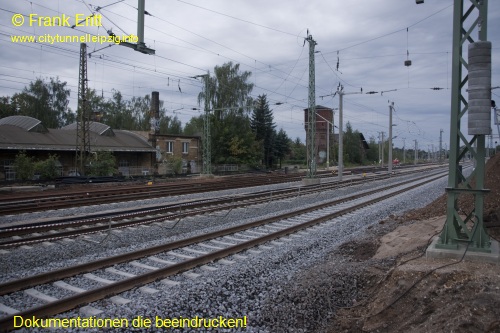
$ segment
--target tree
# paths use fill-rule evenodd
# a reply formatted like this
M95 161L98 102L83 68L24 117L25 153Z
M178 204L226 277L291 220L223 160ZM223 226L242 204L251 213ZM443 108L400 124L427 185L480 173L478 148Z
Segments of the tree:
M58 128L69 123L75 117L71 115L71 111L68 107L69 102L70 90L66 88L67 83L59 81L59 78L50 78L50 82L46 82L42 79L38 78L35 82L31 82L29 86L24 88L23 92L12 95L12 101L17 107L16 113L20 115L28 116L41 120L45 127L52 128Z
M105 112L101 121L106 124L112 128L117 129L134 129L135 123L131 110L127 106L128 102L123 99L121 92L113 89L113 97L106 102Z
M275 139L274 154L279 160L279 166L281 169L281 165L282 161L285 157L287 155L291 152L290 144L290 140L286 133L283 129L280 129L278 133L275 135Z
M6 96L2 97L0 97L0 119L3 118L16 115L16 110L15 105L11 104L10 99L10 97Z
M346 125L346 131L343 137L344 141L344 160L348 163L362 164L361 144L360 141L360 135L358 131L353 131L351 124L348 122Z
M373 136L371 136L368 144L369 148L367 152L366 158L368 162L368 163L373 164L375 161L375 164L377 164L379 159L378 150L379 152L379 146L376 140Z
M242 73L239 70L239 64L234 65L230 62L220 67L216 66L214 71L216 76L204 76L203 79L208 89L201 92L198 96L198 103L201 105L203 101L207 100L209 107L213 112L210 117L211 128L211 146L212 158L215 163L255 163L255 140L249 123L248 112L252 104L252 100L250 94L253 88L253 83L246 82L252 73L246 71ZM239 152L245 151L249 153L244 156Z
M290 158L290 162L293 163L306 164L306 160L307 152L305 144L302 143L299 137L297 137L291 144Z
M203 128L204 116L200 115L201 116L194 117L189 120L185 125L183 131L184 135L197 136L202 136L203 130Z
M159 133L162 134L181 134L183 133L181 121L178 119L177 115L172 116L166 116L164 110L160 110L160 128Z
M266 95L259 95L255 103L255 107L253 110L251 121L251 127L256 139L259 143L260 152L263 157L264 164L267 168L272 167L275 148L275 143L274 142L276 134L275 129L276 125L273 121L273 117L272 110L270 110Z

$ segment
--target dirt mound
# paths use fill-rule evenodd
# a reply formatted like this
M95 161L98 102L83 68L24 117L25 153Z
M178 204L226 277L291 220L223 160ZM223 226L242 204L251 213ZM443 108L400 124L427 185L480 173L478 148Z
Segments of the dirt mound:
M329 333L340 332L500 332L500 266L496 264L477 263L453 260L428 260L422 255L428 243L428 233L445 220L441 217L398 227L378 240L381 245L373 258L366 261L365 274L357 277L367 282L357 296L365 301L346 308L338 309L329 325ZM397 264L388 268L376 263L375 258L396 258ZM404 235L412 233L411 242L406 246L408 239Z
M485 196L484 203L484 214L483 218L487 225L489 234L497 240L500 236L500 154L496 154L487 161L485 168L485 183L484 188L491 191ZM447 203L447 193L443 195L430 204L420 209L410 211L397 218L400 220L423 220L439 216L446 215ZM472 211L474 207L474 195L460 195L458 199L458 206L461 212L466 215ZM474 184L474 180L470 183Z

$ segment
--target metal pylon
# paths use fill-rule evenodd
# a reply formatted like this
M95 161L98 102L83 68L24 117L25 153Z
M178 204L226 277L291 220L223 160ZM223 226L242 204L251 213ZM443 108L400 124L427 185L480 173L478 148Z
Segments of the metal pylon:
M460 242L468 243L468 250L473 251L490 252L490 240L484 229L483 222L484 196L488 191L484 189L485 167L485 135L474 135L470 142L459 127L462 119L469 109L467 96L464 95L468 78L467 72L468 64L462 55L463 47L475 42L472 32L478 32L479 41L486 41L487 35L487 14L488 0L454 0L453 40L452 80L449 174L447 192L447 218L445 226L439 237L436 248L457 249ZM458 163L469 153L475 161L476 168L469 177L465 177ZM464 208L459 206L459 197L465 195L474 195L474 209L470 212L464 212ZM471 4L466 9L465 2ZM473 178L475 183L470 183Z
M211 175L211 145L210 124L209 101L209 86L210 74L207 70L207 75L204 75L205 83L205 109L203 127L203 168L202 173L205 175Z
M81 43L80 54L79 76L78 93L78 104L76 124L77 124L76 156L75 166L81 174L86 174L86 167L87 159L91 149L90 146L90 112L88 102L87 58L87 51L85 43Z
M314 178L316 173L316 116L315 85L315 68L314 49L317 44L314 40L310 34L306 39L309 44L309 86L308 101L309 105L308 112L307 137L307 163L308 165L307 178Z

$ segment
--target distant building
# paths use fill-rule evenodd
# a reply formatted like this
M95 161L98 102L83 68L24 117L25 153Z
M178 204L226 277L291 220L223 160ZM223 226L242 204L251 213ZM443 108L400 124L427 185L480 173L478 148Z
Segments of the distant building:
M315 155L317 164L322 164L326 162L328 142L329 139L330 143L330 150L332 149L334 140L333 131L333 109L319 105L316 105L316 127L315 146L317 150ZM304 125L307 134L308 126L308 117L309 109L304 109ZM307 141L308 139L306 134L306 148L308 143ZM332 160L332 154L330 154L330 160Z
M177 134L156 134L156 155L157 161L153 161L153 164L158 161L158 171L159 175L171 173L167 166L161 161L167 160L171 157L178 157L182 159L182 172L199 173L201 170L202 163L201 148L201 137L197 136L189 136ZM152 135L150 132L142 131L135 131L133 132L152 142Z
M315 155L317 165L326 163L327 151L328 145L330 148L330 166L332 166L336 160L335 156L338 155L335 151L332 151L335 143L338 143L339 138L339 134L334 132L334 128L333 109L319 105L316 105L316 125L315 146L317 150ZM370 148L362 133L359 133L360 145L360 150L363 160L366 156L366 150ZM308 117L309 109L304 109L304 125L307 134L308 124ZM306 134L306 148L308 138Z
M104 124L91 121L89 129L91 151L111 151L116 159L116 167L121 174L126 176L151 175L155 172L155 163L158 156L166 156L170 155L180 157L183 161L183 171L198 172L201 163L200 148L200 138L178 135L157 135L157 149L153 148L148 140L148 131L145 136L140 132L121 130L114 130ZM46 159L50 154L58 156L59 175L63 176L74 175L76 170L75 164L77 136L75 123L59 129L47 129L40 120L31 117L21 116L13 116L0 119L0 180L16 180L16 172L13 164L16 156L21 150L38 160Z

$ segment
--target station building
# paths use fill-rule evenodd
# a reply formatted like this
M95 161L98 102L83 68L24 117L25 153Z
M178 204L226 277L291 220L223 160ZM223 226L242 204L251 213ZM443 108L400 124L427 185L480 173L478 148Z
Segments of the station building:
M111 151L116 159L116 167L119 173L126 176L151 175L161 169L156 162L158 156L172 155L179 156L185 165L192 162L190 166L191 172L197 172L197 166L201 160L199 149L201 138L171 135L160 136L157 140L157 147L153 147L147 137L138 132L123 130L115 130L104 124L97 122L91 122L89 129L91 151ZM40 120L25 116L12 116L0 119L0 181L16 179L13 164L16 156L19 152L24 151L36 160L46 159L50 155L58 155L58 173L62 176L68 176L75 175L75 162L77 142L77 124L73 123L59 129L50 129L45 127Z

